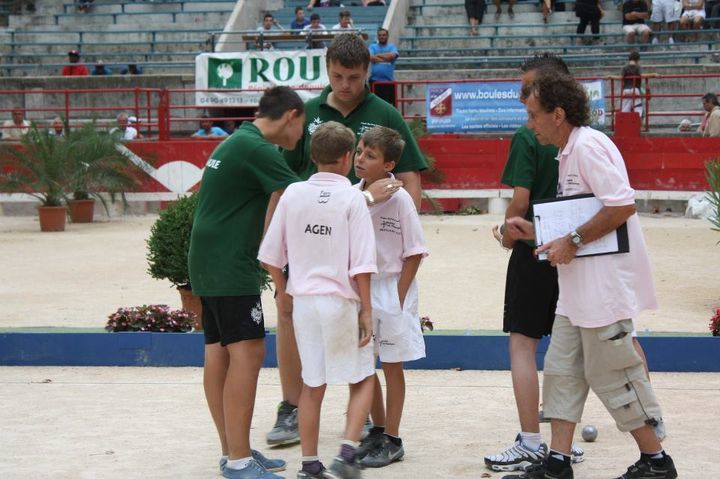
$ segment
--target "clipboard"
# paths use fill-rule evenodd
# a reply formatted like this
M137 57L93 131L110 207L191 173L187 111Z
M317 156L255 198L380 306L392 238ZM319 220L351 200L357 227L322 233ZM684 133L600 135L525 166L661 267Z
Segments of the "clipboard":
M539 246L565 235L586 223L601 210L604 204L592 194L581 194L569 196L538 200L532 201L532 208L533 222L536 234L536 245ZM581 246L576 253L576 257L584 257L624 253L629 252L629 241L627 229L627 223L623 223L614 231L586 245ZM546 253L540 253L537 259L541 261L547 261Z

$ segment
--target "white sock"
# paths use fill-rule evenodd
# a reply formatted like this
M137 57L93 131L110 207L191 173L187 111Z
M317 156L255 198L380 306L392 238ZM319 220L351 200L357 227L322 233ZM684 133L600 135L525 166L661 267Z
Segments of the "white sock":
M304 462L310 462L319 461L319 457L317 456L302 456L301 459L301 463Z
M532 451L537 451L542 443L542 437L540 433L525 432L521 432L520 435L521 439L521 443L529 449L534 450Z
M237 470L242 469L248 466L249 463L252 459L251 455L250 457L242 458L234 460L228 460L226 467L231 469L235 469Z

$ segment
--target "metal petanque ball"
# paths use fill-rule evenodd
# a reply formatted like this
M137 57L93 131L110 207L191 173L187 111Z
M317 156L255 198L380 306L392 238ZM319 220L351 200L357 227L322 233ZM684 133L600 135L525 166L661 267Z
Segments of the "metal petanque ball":
M596 427L592 425L586 425L582 430L581 434L584 441L589 442L593 442L597 439L598 431Z

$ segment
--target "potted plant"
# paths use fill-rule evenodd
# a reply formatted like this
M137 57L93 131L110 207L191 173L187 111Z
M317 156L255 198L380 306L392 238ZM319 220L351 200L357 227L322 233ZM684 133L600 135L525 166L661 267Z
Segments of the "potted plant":
M135 171L137 167L122 152L118 147L122 141L119 131L110 132L99 130L94 120L76 129L70 130L66 124L67 137L72 163L70 182L72 198L67 201L73 223L87 223L93 221L94 203L93 197L101 201L105 211L109 214L107 203L101 193L109 193L113 199L115 194L133 190L140 184L139 178Z
M155 279L168 279L180 292L183 309L195 313L197 318L196 329L202 329L202 309L199 297L193 296L190 282L188 268L188 253L194 212L197 201L197 192L187 196L183 197L172 203L160 213L158 220L153 225L147 242L148 248L147 258L149 265L148 273Z
M26 193L40 200L41 204L38 209L41 231L64 231L66 211L63 201L67 194L70 182L69 173L72 169L69 143L58 137L50 135L48 131L39 129L33 122L28 132L21 140L21 145L2 145L0 152L0 191L14 193Z

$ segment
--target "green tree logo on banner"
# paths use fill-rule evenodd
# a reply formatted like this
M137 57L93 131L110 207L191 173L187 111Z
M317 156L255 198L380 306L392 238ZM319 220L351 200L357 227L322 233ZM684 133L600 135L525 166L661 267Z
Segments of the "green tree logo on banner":
M208 60L208 88L212 89L219 88L242 88L242 59L222 59L209 57Z

